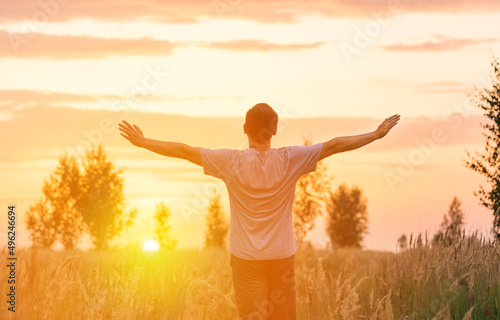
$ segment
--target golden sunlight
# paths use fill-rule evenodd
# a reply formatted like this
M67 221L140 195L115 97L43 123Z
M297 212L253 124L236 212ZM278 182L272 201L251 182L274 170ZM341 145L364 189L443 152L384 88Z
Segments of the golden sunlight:
M144 252L155 252L159 250L159 244L154 240L149 239L149 240L144 241L142 248Z

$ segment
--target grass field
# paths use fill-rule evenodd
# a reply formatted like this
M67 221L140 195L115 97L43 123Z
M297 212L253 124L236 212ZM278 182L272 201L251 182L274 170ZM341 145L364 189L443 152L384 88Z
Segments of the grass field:
M18 252L16 275L16 313L7 311L7 251L4 247L1 254L0 292L2 296L0 319L237 319L228 254L225 250L185 250L148 254L134 250L123 251L57 252L31 249ZM399 253L374 252L351 249L325 250L306 249L298 252L296 258L297 301L298 319L500 319L500 247L475 238L461 238L450 246L432 246L424 241L413 241L409 249Z

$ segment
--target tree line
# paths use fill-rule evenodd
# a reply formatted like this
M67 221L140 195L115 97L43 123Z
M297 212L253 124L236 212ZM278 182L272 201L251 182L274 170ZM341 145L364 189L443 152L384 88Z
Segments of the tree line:
M138 212L135 208L127 209L123 192L124 182L122 169L118 169L106 154L101 144L96 148L88 151L80 161L66 155L60 158L57 166L44 181L41 198L26 210L26 225L34 247L50 248L56 243L62 244L65 249L75 249L85 234L89 236L95 249L105 249L128 228L133 224ZM322 215L325 207L329 217L328 234L335 245L360 247L367 225L366 201L358 187L348 188L344 183L334 192L330 190L330 177L327 173L325 165L320 161L317 170L300 178L297 183L294 204L294 227L299 243L304 243L306 234L314 227L314 221L318 215ZM204 247L226 247L229 224L223 209L221 195L215 190L210 200L205 217L206 228L204 238ZM158 202L154 215L155 227L153 233L161 248L168 249L176 248L178 240L172 237L170 220L172 215L170 207L165 202Z
M85 157L79 162L74 158L66 156L61 157L56 168L43 183L41 198L26 211L27 227L34 247L50 248L54 243L59 242L67 249L74 249L85 233L89 235L96 250L109 248L109 242L120 236L122 232L132 225L137 215L137 209L125 210L125 203L123 193L124 180L122 176L123 169L117 169L105 153L101 145L95 149L87 152ZM293 220L295 235L300 246L308 245L307 234L314 228L316 217L326 215L326 232L332 245L336 247L361 247L368 228L367 200L364 196L362 190L356 186L349 187L343 182L334 191L331 187L332 176L328 172L326 165L321 160L317 166L317 170L301 177L297 182L293 210ZM229 228L228 220L224 211L220 193L214 188L205 216L204 247L226 247ZM170 207L165 202L158 202L153 216L155 223L153 234L161 249L174 249L179 241L172 236L170 220L172 215ZM451 242L452 238L460 234L463 225L464 213L456 196L451 203L448 215L444 216L440 229L434 236L434 242L444 241ZM402 249L406 248L407 237L404 235L398 239L398 246ZM303 144L310 145L311 141L306 139Z

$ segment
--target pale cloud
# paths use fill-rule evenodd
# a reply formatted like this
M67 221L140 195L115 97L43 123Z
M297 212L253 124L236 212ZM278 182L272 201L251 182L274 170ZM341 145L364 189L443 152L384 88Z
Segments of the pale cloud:
M423 94L430 93L435 94L446 93L466 93L471 91L472 87L470 84L456 81L435 81L437 82L432 82L425 84L420 84L415 87L414 92L417 93L425 93Z
M402 79L391 79L371 76L369 78L371 83L378 86L382 86L392 88L397 88L406 89L414 93L421 94L439 94L470 93L473 89L473 85L464 82L447 80L439 81L435 81L424 83L413 82Z
M0 90L0 110L5 111L14 108L20 108L39 105L54 106L58 106L62 104L81 103L95 103L99 101L114 101L131 100L130 96L115 95L109 94L83 94L30 90L26 89L22 90ZM170 94L157 94L150 93L133 96L133 100L140 101L154 101L158 102L165 101L184 101L213 100L230 99L237 100L242 98L238 96L204 96L200 95L190 96L181 96Z

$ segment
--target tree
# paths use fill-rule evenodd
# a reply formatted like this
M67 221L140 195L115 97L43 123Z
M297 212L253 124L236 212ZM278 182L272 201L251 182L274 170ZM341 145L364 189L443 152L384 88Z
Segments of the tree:
M124 214L123 187L123 180L120 176L121 170L115 170L112 162L107 160L102 147L98 146L97 150L88 151L83 164L83 171L75 159L66 155L60 158L56 168L43 183L41 199L27 210L27 228L30 233L34 246L49 247L57 241L61 242L66 249L74 248L85 231L89 232L97 248L105 248L109 240L115 237L132 223L137 211L132 209L127 215Z
M335 192L330 191L330 196L327 205L328 221L327 232L333 245L343 247L361 247L364 236L367 232L368 226L366 201L361 190L355 186L350 190L346 184L341 184Z
M214 195L210 202L208 209L208 213L206 216L206 224L207 228L205 232L205 247L219 247L223 248L226 247L226 238L229 230L229 226L227 222L224 214L222 210L221 195L217 193L216 189L214 187Z
M487 131L483 134L486 138L484 149L482 152L477 152L473 155L467 152L466 166L486 177L489 187L479 186L479 190L473 193L479 198L481 205L493 211L494 221L492 231L498 241L500 241L500 163L499 159L500 151L500 61L493 55L492 64L493 70L491 76L491 88L477 89L475 93L472 97L472 100L478 108L482 109L484 114L489 121L481 126Z
M155 228L154 233L161 248L164 249L173 249L176 247L178 240L174 238L170 235L170 225L168 222L171 216L171 212L169 207L162 202L161 202L156 205L156 210L154 216L155 224Z
M43 183L42 192L42 199L30 207L27 211L27 227L30 233L34 246L50 247L55 241L60 241L66 249L70 249L74 248L81 237L84 229L84 225L80 213L75 209L75 204L80 194L80 170L78 164L74 158L66 156L62 156L59 160L58 166Z
M117 237L127 228L131 225L138 211L132 208L126 215L123 191L123 179L121 176L123 169L116 170L112 162L107 157L101 145L97 148L86 152L86 158L84 164L84 173L81 181L82 193L77 202L77 207L80 212L87 227L93 242L97 249L103 249L108 247L109 241Z
M441 223L439 231L434 235L434 243L444 240L446 243L451 244L454 238L460 236L463 224L464 224L464 213L461 207L461 203L455 195L452 201L449 208L448 213L443 215L443 220Z
M403 234L398 238L397 243L398 248L402 251L404 251L408 249L408 243L407 236L404 234Z
M81 193L80 183L81 175L78 164L73 157L64 156L59 159L59 163L55 170L44 183L42 191L50 206L52 213L52 218L58 238L66 249L73 249L82 235L84 228L84 224L81 216L75 205L79 198Z
M293 207L293 220L295 235L299 244L302 244L307 234L314 226L314 222L318 215L322 215L323 205L326 200L326 196L330 186L331 177L327 173L327 166L320 160L317 165L316 171L304 175L297 181ZM311 141L307 139L304 139L304 145L311 145Z
M54 221L52 218L52 212L46 199L42 195L41 199L34 204L30 206L26 212L26 221L27 229L30 234L30 238L34 247L50 248L55 243L57 235Z
M442 225L441 223L441 228L447 232L456 235L461 233L461 230L464 223L464 217L465 215L461 207L461 203L455 195L449 207L448 216L444 215Z

